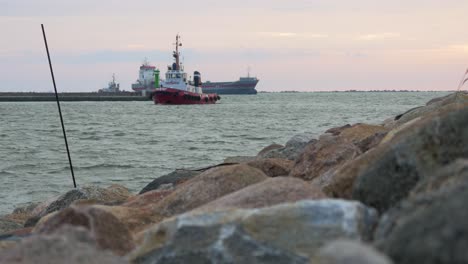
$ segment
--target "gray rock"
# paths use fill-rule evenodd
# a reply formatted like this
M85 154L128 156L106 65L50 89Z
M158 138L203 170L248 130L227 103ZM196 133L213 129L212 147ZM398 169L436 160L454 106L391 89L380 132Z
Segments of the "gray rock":
M433 192L445 188L449 188L466 183L468 183L468 159L457 159L457 160L442 168L429 177L422 180L414 187L410 194L410 196Z
M338 240L332 242L321 248L316 258L313 263L316 264L392 264L391 259L376 250L370 246L362 243L358 241L344 240Z
M32 227L44 216L53 212L59 211L67 208L75 202L81 200L91 200L95 203L107 204L112 205L122 203L130 197L130 192L124 187L120 185L112 185L106 188L102 188L97 186L85 186L75 189L73 189L61 195L52 198L36 206L32 212L32 216L27 220L24 226L27 227Z
M165 184L169 184L176 185L179 183L189 179L201 173L200 171L199 171L179 169L166 175L164 175L155 179L150 183L143 188L138 194L142 194L149 191L158 189L161 185Z
M376 233L376 245L381 249L397 263L406 264L415 263L436 264L468 263L468 255L466 249L468 245L468 211L466 205L468 198L468 186L466 182L459 185L453 185L449 187L413 196L388 211L382 218Z
M41 217L53 212L61 210L70 206L74 201L78 200L87 199L89 198L87 194L82 190L78 189L73 189L60 196L54 201L49 204L44 210L39 213L40 218Z
M261 158L260 159L264 158L264 155L269 152L275 149L283 148L285 146L278 144L274 143L264 148L257 154L257 158Z
M302 152L308 143L316 141L316 135L311 133L303 133L294 136L289 140L284 147L280 147L276 148L271 147L271 150L262 152L257 155L257 158L263 158L261 159L272 158L279 158L284 159L295 160Z
M22 228L23 226L15 222L5 219L0 218L0 235L8 232L11 231Z
M114 263L118 264L123 263L129 263L125 259L116 256L106 251L98 251L95 246L95 241L86 230L80 228L65 226L62 230L51 235L39 235L26 238L12 248L0 252L0 263L17 264L40 264L44 263L53 264L65 263L74 264L82 263L101 264Z
M453 93L443 97L435 98L431 100L424 106L414 108L407 111L402 114L396 116L395 121L392 125L393 127L397 127L419 117L427 115L432 113L436 113L445 106L450 104L457 103L468 103L468 93L464 92L460 92L458 93Z
M347 173L357 175L351 197L377 209L382 212L393 206L406 197L421 179L427 178L434 174L434 171L458 158L468 158L468 111L468 107L451 104L436 114L427 116L398 133L384 143L364 154L356 160L348 164Z
M146 231L144 241L140 247L130 254L130 259L135 263L181 263L188 260L192 263L308 263L317 250L327 242L340 238L363 240L369 239L377 218L376 211L359 203L341 200L321 200L317 201L305 200L300 202L283 204L259 209L245 209L209 212L194 212L181 215L169 219Z

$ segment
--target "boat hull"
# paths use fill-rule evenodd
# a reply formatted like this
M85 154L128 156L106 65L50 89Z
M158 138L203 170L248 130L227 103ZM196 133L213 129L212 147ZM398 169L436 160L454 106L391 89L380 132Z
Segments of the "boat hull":
M153 94L153 102L156 104L163 104L167 105L170 104L174 105L197 104L214 104L220 99L218 95L213 93L209 94L199 94L181 90L170 88L162 88L157 90Z
M242 81L226 82L206 82L202 84L203 91L207 93L226 94L238 95L245 94L257 94L257 90L255 88L258 82L258 79L250 78L241 78Z

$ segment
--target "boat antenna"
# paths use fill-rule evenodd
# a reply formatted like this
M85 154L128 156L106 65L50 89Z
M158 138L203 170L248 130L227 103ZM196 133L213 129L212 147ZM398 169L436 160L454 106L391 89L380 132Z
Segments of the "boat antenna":
M74 174L71 158L67 140L65 128L64 124L58 95L52 65L49 51L45 32L44 26L45 25L41 24L42 31L46 50L52 79L55 92L56 100L58 108L61 124L65 142L71 173L73 181L74 188L76 188L77 187Z
M247 71L247 77L250 78L250 66L248 66Z

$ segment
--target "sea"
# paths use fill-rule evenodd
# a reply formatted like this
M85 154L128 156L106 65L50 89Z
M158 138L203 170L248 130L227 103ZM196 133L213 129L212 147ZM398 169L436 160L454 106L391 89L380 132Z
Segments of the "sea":
M274 143L283 144L296 134L312 133L318 136L329 128L357 123L380 124L386 119L426 103L431 99L449 94L445 92L330 92L292 93L260 93L256 95L224 95L218 104L210 105L154 105L151 101L135 102L62 102L61 107L77 186L94 185L106 187L112 184L119 184L127 187L135 194L154 179L179 168L200 168L221 163L228 156L254 156L263 148ZM0 102L0 215L10 213L14 208L28 203L42 201L74 188L56 102Z

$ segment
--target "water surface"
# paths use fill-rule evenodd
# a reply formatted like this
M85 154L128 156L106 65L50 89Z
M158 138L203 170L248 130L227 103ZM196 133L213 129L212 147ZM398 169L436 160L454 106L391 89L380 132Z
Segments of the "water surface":
M223 96L219 104L207 105L162 106L148 102L65 102L61 103L76 178L78 185L96 184L104 187L114 183L121 184L136 193L153 179L177 168L187 168L202 167L222 162L225 157L240 155L254 155L264 147L273 143L283 144L295 134L306 132L321 133L331 127L360 122L377 124L387 118L424 104L430 99L447 94L438 92L411 92L375 93L367 92L331 93L273 93L253 95ZM34 201L40 201L70 189L72 183L56 102L16 102L12 103L0 103L0 201L0 214L8 213L18 204Z

